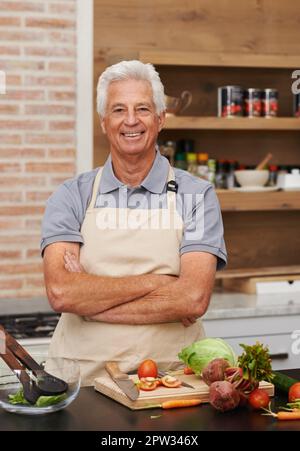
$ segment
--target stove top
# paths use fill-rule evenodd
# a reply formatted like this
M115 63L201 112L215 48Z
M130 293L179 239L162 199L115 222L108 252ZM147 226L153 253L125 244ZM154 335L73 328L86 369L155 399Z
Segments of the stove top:
M53 312L49 312L45 313L39 312L40 313L28 314L16 314L0 315L0 323L15 339L33 338L52 337L55 328L60 317L60 314Z

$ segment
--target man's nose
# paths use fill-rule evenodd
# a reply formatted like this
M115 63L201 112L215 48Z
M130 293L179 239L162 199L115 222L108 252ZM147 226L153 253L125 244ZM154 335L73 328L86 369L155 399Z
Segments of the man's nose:
M128 110L126 115L125 118L125 123L129 125L133 125L137 123L139 119L138 118L137 112L134 110Z

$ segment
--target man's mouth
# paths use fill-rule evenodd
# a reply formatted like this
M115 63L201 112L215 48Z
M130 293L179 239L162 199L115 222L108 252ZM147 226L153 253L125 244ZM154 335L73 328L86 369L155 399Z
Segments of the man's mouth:
M145 132L143 131L139 132L126 132L120 133L124 136L130 138L132 138L140 136Z

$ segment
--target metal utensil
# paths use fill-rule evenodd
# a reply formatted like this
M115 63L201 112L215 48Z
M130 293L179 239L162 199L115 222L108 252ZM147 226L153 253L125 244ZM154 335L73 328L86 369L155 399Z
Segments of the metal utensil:
M25 368L15 357L13 353L6 347L6 352L0 354L0 355L5 362L14 373L20 381L23 387L23 391L24 397L30 404L35 404L41 394L41 391L36 384L30 377Z
M167 376L167 375L171 376L172 375L167 372L158 370L160 371L158 371L158 376L161 377ZM178 378L178 380L180 380L182 386L184 386L190 388L195 389L195 387L185 382Z
M117 363L118 362L110 361L105 363L105 367L107 371L111 377L114 381L129 398L134 401L138 398L139 394L139 390L138 389L134 383L129 377L127 374L121 372L121 371Z
M68 384L64 381L46 372L42 366L36 362L20 344L0 325L1 339L0 356L19 379L23 387L24 396L27 401L34 405L41 395L49 396L62 394L68 390ZM26 369L30 370L27 373Z
M66 382L59 378L46 372L42 366L33 359L30 355L9 333L5 332L6 340L6 346L23 365L31 371L36 377L36 384L40 390L40 396L43 395L49 396L62 394L68 390L68 385Z

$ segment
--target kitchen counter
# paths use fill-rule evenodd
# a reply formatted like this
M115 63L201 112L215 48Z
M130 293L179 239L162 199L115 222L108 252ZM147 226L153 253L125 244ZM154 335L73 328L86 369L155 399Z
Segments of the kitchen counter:
M208 404L196 407L168 410L155 409L138 411L132 411L125 407L97 392L91 387L87 388L82 388L77 399L63 411L37 417L24 416L13 414L0 410L0 431L37 431L41 430L48 431L74 431L78 430L85 431L208 431L239 430L248 431L293 430L300 430L300 421L280 422L271 417L262 416L260 412L254 412L245 407L221 414ZM285 372L295 378L300 380L300 370L289 370ZM275 397L275 406L285 405L286 397ZM158 418L151 420L150 416L162 415Z
M236 292L214 292L212 296L210 305L208 310L203 317L204 320L221 319L256 317L291 315L300 314L300 292L297 292L289 294L269 294L253 295Z

